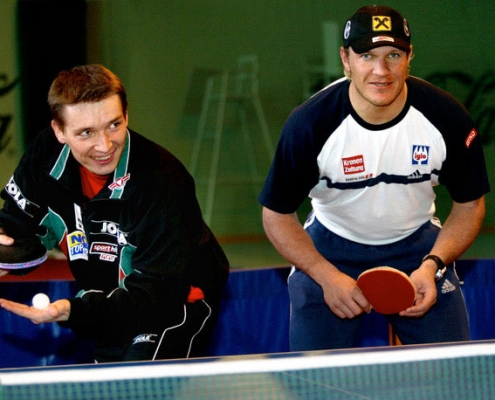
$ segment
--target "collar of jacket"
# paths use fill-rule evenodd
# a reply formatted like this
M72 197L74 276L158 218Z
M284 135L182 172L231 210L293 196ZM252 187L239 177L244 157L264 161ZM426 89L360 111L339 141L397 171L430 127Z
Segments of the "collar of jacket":
M121 199L123 195L126 183L130 178L130 174L128 173L130 150L130 139L131 139L129 130L127 130L126 140L122 154L116 169L113 174L113 178L112 183L108 185L108 198L113 199ZM65 144L59 154L53 167L50 172L50 177L62 182L64 174L67 170L72 158L69 146Z

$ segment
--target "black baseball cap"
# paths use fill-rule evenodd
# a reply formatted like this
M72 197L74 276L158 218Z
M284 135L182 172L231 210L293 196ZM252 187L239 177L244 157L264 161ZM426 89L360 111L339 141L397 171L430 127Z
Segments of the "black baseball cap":
M343 34L343 40L344 48L351 46L354 51L359 54L364 53L374 48L382 46L392 46L400 49L409 52L410 48L410 32L407 20L401 16L399 12L387 6L366 6L359 9L345 24Z

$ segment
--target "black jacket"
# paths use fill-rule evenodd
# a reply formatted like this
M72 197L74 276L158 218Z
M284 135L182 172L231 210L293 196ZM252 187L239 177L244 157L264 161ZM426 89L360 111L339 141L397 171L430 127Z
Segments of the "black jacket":
M192 286L201 288L206 296L217 296L228 275L228 261L212 233L203 220L196 197L194 181L181 162L165 149L132 131L128 133L124 152L114 175L109 178L107 186L91 200L84 197L81 188L79 165L72 156L68 147L58 143L51 128L39 133L30 145L2 194L5 204L0 213L0 224L10 236L16 238L37 235L49 250L57 246L67 255L69 266L82 291L71 302L70 318L64 325L87 337L125 342L144 329L159 329L168 308L183 305Z

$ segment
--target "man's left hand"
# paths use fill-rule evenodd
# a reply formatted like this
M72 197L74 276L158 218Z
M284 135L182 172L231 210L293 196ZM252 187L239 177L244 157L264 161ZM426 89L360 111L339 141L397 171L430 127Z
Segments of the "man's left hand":
M412 273L410 277L417 290L417 297L414 306L410 307L404 311L400 312L400 315L406 317L421 317L437 302L437 289L434 274L432 274L431 270L424 268L419 268Z
M58 300L48 305L48 307L42 310L37 309L31 306L11 301L4 299L0 299L0 307L15 314L28 319L36 324L40 324L50 322L59 322L68 320L70 312L70 302L65 299Z

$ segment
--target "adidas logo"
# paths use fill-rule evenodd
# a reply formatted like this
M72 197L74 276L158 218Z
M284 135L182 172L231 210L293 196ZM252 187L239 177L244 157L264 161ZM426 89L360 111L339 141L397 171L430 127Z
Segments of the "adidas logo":
M456 290L456 286L453 284L447 279L446 279L443 284L441 288L441 293L444 294L451 292L455 290Z
M409 177L406 178L411 179L419 179L423 176L422 175L419 170L416 170L415 172L407 176Z

